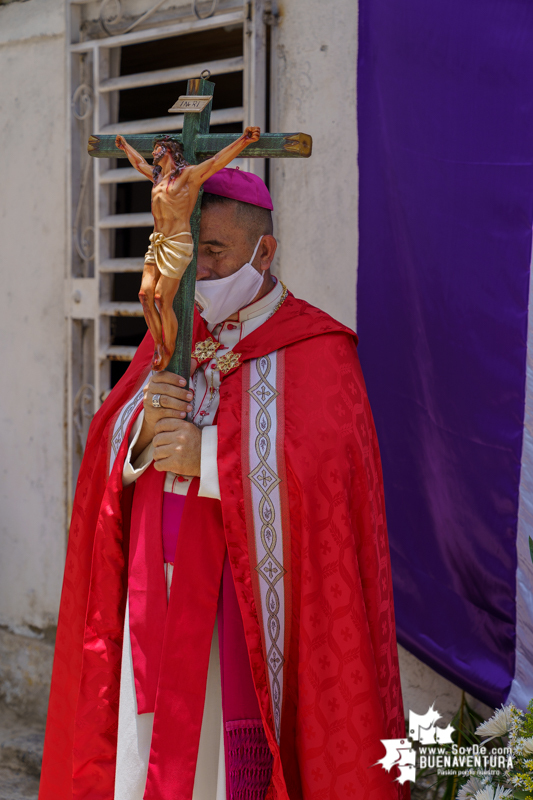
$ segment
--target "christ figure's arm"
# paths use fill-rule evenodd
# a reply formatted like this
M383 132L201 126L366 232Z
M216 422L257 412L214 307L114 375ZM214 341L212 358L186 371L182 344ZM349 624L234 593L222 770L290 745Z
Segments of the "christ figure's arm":
M132 166L145 177L149 179L153 182L153 169L137 151L127 143L123 136L119 135L116 136L115 142L116 146L124 151Z
M229 145L209 159L196 166L191 168L191 178L201 186L206 180L228 164L235 158L250 144L259 140L260 136L260 127L247 127L244 132L236 141Z

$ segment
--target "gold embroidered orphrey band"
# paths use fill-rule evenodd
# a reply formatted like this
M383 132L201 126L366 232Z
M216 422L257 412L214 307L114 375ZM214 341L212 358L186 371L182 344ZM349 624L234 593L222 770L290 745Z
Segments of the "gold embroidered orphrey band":
M243 473L249 480L243 482L250 560L255 601L262 629L265 657L276 738L279 744L284 691L284 671L286 667L287 644L290 639L290 550L289 517L285 462L283 456L285 423L284 348L250 361L243 369L243 402L248 409L247 422L243 428L244 441L249 440L242 449Z
M232 369L239 366L241 354L230 351L223 356L216 358L216 351L223 345L219 342L216 342L211 336L206 339L196 343L191 355L200 364L210 359L214 358L218 369L224 374L228 373ZM280 281L283 291L281 296L278 302L267 319L274 315L284 302L288 294L288 290L284 283Z

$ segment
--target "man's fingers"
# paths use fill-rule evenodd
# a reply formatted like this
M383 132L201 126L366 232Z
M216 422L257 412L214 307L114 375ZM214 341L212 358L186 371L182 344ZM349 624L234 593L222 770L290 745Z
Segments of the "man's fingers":
M190 402L193 397L193 392L184 388L180 388L168 383L151 381L147 388L147 393L152 394L159 394L171 397L184 401Z
M151 380L156 383L160 382L170 384L181 387L186 387L187 381L182 377L173 373L166 371L162 371L153 375Z
M154 453L154 458L159 457L157 458L166 457L161 455L161 452L157 453L156 451L161 448L165 448L166 452L167 448L176 449L180 446L180 442L176 438L176 431L163 431L156 434L153 439ZM167 451L166 455L170 454Z
M160 471L169 471L177 474L200 475L201 437L201 432L193 424L178 420L172 420L167 423L172 430L162 432L163 422L156 423L160 428L156 430L153 440L154 449L153 454L155 468Z
M174 423L185 422L186 420L186 412L181 412L173 409L157 408L150 408L150 418L154 428L164 419L172 420ZM145 408L145 414L148 413Z
M156 381L154 376L145 390L143 405L146 413L149 413L152 419L160 419L166 417L178 418L185 419L187 415L193 408L192 404L193 392L189 390L161 380ZM154 407L153 400L155 395L157 403ZM169 376L170 372L165 374Z
M160 418L155 424L155 434L161 433L179 431L185 420L181 418L179 412L172 412L172 415L166 415Z
M155 409L156 411L167 410L171 410L179 412L178 416L185 417L187 412L193 411L191 401L178 399L167 394L156 392L148 392L144 400L144 407L150 409ZM157 396L158 404L154 406L153 401L153 396Z
M169 448L161 445L157 448L154 447L153 455L153 459L155 463L157 463L164 459L169 458L171 454Z
M154 462L154 468L158 471L172 471L173 464L170 458L164 458Z
M176 448L176 444L173 445L167 442L161 442L156 446L154 438L153 460L156 462L169 458L175 454Z
M167 456L171 452L177 451L191 444L191 436L196 437L197 429L191 423L176 419L160 419L155 426L155 434L153 438L154 452L154 458L159 458L164 457L161 452L157 452L159 448L164 448Z
M152 399L154 395L160 395L159 402L162 407L173 408L182 411L192 411L192 405L191 404L194 394L193 390L178 385L176 380L171 379L179 379L179 376L175 376L170 373L161 372L154 375L145 390L144 405L148 408L152 403Z

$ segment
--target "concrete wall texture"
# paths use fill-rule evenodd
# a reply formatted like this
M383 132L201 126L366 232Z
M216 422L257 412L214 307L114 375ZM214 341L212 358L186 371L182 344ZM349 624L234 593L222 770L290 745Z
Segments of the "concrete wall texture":
M357 132L356 107L357 4L348 0L335 3L334 14L330 4L314 0L282 0L278 3L279 23L274 32L273 63L273 109L272 130L306 132L313 136L313 156L305 162L281 159L271 163L279 251L277 273L296 295L318 306L353 329L356 324L357 234Z
M41 629L55 624L65 552L65 472L64 449L66 345L64 311L66 177L65 168L65 97L64 12L62 0L32 0L0 7L0 132L3 145L0 151L0 232L4 309L0 319L0 337L2 344L2 370L5 381L0 403L1 434L0 539L2 554L0 561L0 623L19 629L30 626Z
M0 236L4 301L0 324L4 389L0 396L0 465L2 476L0 487L0 696L22 713L44 715L52 653L50 630L56 622L66 545L66 455L65 451L67 342L64 314L64 280L66 272L67 127L65 11L64 0L30 0L0 6L0 133L4 144L0 151ZM357 232L357 139L356 104L357 7L353 0L337 0L334 11L321 0L279 0L279 23L273 32L272 67L273 114L271 130L309 132L314 138L314 155L308 162L278 161L272 165L271 181L276 209L275 222L279 245L275 271L295 292L352 327L356 326ZM405 706L422 714L433 701L446 719L459 707L460 691L405 651L400 650Z

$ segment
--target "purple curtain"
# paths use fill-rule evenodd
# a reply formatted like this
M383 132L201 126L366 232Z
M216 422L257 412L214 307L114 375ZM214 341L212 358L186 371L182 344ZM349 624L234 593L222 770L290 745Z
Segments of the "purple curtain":
M360 0L358 99L360 188L358 303L359 350L382 450L399 642L436 671L493 706L506 699L515 673L517 526L524 416L529 284L533 211L533 3L526 0Z

